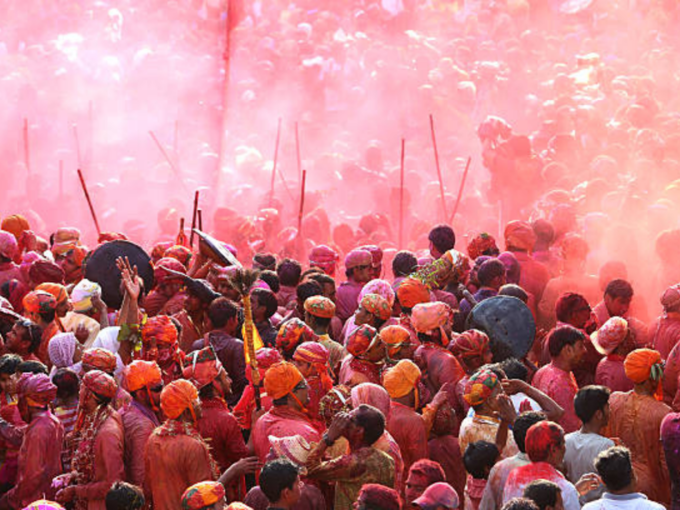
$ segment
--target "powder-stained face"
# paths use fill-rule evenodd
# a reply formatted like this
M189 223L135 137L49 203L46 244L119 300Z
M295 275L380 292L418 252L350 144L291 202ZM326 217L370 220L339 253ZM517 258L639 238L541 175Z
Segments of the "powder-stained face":
M552 460L561 461L564 455L565 449L564 433L561 427L555 423L547 421L542 421L529 428L525 441L526 451L532 461L537 461L546 460L553 451L558 455Z

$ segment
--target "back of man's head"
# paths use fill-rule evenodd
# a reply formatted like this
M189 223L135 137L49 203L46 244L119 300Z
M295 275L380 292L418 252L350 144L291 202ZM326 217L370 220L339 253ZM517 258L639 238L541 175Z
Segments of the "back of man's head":
M585 334L578 329L571 326L561 326L552 330L549 336L548 341L549 352L551 357L555 358L559 356L565 347L575 345L576 343L585 339Z
M122 481L115 482L106 495L105 500L106 510L141 510L145 505L145 500L143 490L136 486Z
M534 480L525 487L523 497L532 500L539 508L539 510L545 510L548 508L555 508L556 505L561 494L561 490L559 486L553 482L541 479L539 480Z
M356 416L356 425L363 428L364 432L363 441L365 445L372 445L384 434L385 426L385 418L382 412L376 408L362 403L357 409Z
M609 492L619 492L630 486L633 482L634 476L630 454L628 448L615 446L608 449L598 455L595 460L595 468Z
M574 409L578 418L585 424L591 421L597 411L603 411L609 400L611 390L605 386L592 385L583 387L579 390L574 398Z
M526 453L525 442L527 432L531 426L539 422L546 420L546 416L541 412L533 411L527 411L520 414L513 425L512 433L519 450L523 453Z
M266 463L261 470L259 482L262 491L272 505L280 500L285 489L293 490L293 486L298 478L299 472L298 467L287 459L279 459Z

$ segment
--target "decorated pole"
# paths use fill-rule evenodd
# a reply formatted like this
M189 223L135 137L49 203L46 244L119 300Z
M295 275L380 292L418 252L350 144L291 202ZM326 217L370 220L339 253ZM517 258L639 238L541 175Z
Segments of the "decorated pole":
M102 233L101 232L94 208L90 198L88 190L82 173L81 169L78 169L77 172L84 194L90 210L91 215L95 225L98 236Z
M403 249L404 220L404 185L405 163L405 139L402 137L401 144L400 171L400 184L399 207L399 248Z
M430 113L429 120L430 118L431 135L433 146L436 167L440 190L440 194L442 205L442 209L444 220L448 217L446 205L445 194L441 170L436 139L435 129L433 115Z
M181 219L180 217L180 225L178 234L176 239L176 243L174 244L181 246L186 246L186 236L184 230L185 224L185 220L183 216Z
M453 212L449 220L449 223L452 223L458 210L460 202L461 201L464 189L471 162L471 157L469 157L467 161L463 176L460 185L458 194Z

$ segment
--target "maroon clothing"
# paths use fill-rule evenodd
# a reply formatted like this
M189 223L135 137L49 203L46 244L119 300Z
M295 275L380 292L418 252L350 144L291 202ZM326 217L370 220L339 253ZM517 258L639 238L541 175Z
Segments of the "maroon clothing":
M222 472L234 463L247 456L248 452L236 418L231 414L225 402L219 399L202 399L202 415L198 422L198 429L201 435L211 447L211 454Z
M153 430L161 424L152 410L146 408L134 400L120 412L124 430L124 455L125 477L126 481L143 488L145 481L145 465L144 453L147 441Z
M49 411L37 413L26 428L18 459L18 474L16 484L4 497L12 508L22 508L39 499L47 498L51 499L54 495L51 485L52 479L61 473L61 454L64 431L60 421Z
M672 406L674 411L680 411L680 394L678 394L680 371L680 343L672 349L666 360L666 364L664 369L663 386L663 394L664 402Z
M203 348L209 344L214 348L217 356L232 382L231 388L232 392L231 395L224 397L229 405L235 405L239 400L245 388L249 384L245 374L245 359L243 341L233 337L220 330L215 330L210 332L202 339L195 342L192 349L197 350Z
M650 328L649 335L653 348L658 351L663 359L666 359L675 345L680 341L680 313L674 312L669 312L658 318Z
M403 478L405 480L412 464L421 459L428 457L428 452L427 431L425 422L422 416L413 409L399 403L392 401L390 408L390 415L387 425L387 429L399 446L404 465Z
M458 400L455 394L456 384L466 375L464 370L456 358L451 352L440 346L430 343L425 343L416 350L414 357L421 370L424 369L423 381L431 395L435 395L446 383L450 383L449 400L450 404L458 411L462 413Z
M279 291L276 295L279 307L287 308L289 303L293 302L297 299L296 292L296 287L292 287L286 286L281 285Z
M323 494L317 487L309 484L304 484L301 490L299 501L295 505L291 506L291 510L326 510L326 503ZM255 486L249 491L244 500L244 504L255 510L267 510L269 508L269 501L262 491L259 486Z
M633 389L634 383L626 376L623 363L626 357L616 354L611 354L599 361L595 376L595 384L606 386L613 391L626 392Z
M458 439L452 435L447 435L432 438L428 443L429 458L434 461L439 463L445 472L447 482L455 489L458 494L463 494L466 483L466 471L464 466L459 444Z
M336 314L339 319L344 322L351 316L352 316L358 307L358 298L364 285L363 283L359 283L351 280L349 280L342 283L338 288L336 294Z
M551 277L549 270L541 263L531 258L531 256L525 252L521 252L513 251L512 253L520 265L520 278L519 285L534 298L533 301L532 311L536 317L536 305L541 301L544 290Z
M564 371L556 366L552 362L537 371L532 380L532 385L545 393L550 397L564 409L564 414L558 423L563 427L566 433L575 432L580 426L580 421L576 415L573 402L575 396L578 391L578 386L574 377L573 373Z

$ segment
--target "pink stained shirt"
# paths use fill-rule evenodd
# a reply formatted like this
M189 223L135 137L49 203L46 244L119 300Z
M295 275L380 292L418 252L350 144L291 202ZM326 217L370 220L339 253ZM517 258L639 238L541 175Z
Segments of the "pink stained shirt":
M515 497L522 497L525 487L532 481L539 479L550 481L556 484L560 487L565 510L580 510L579 495L574 485L570 482L556 469L551 465L545 462L536 462L515 468L508 476L503 492L503 504Z
M278 438L297 435L301 435L308 443L317 443L321 440L322 434L312 424L306 415L301 412L292 409L285 406L274 406L271 410L263 415L255 424L252 431L254 448L256 456L264 463L271 446L269 439L270 435Z
M145 464L144 453L148 439L155 428L160 425L159 420L151 410L143 407L138 402L133 401L120 412L121 417L124 429L124 455L125 477L126 481L140 487L144 487L145 479Z
M616 354L610 354L599 362L596 370L595 379L595 384L605 386L609 388L613 391L627 392L633 389L634 383L626 376L623 363L626 357Z
M564 428L565 433L574 432L580 427L580 421L576 415L573 402L575 396L578 391L578 386L572 372L567 372L557 367L552 362L537 371L532 380L532 385L545 393L563 408L565 412L558 423Z

